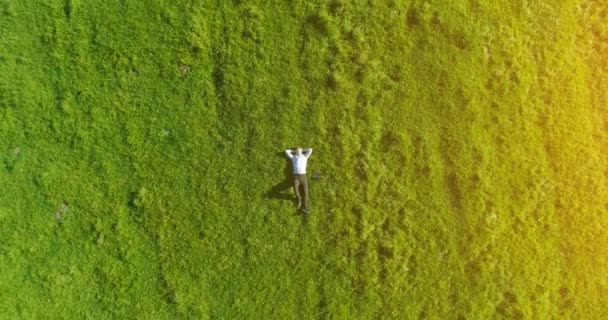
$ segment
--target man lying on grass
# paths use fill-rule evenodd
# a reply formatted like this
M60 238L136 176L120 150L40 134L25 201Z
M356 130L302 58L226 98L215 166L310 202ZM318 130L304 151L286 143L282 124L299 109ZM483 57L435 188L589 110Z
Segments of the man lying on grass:
M292 163L294 178L294 189L298 202L297 209L300 209L302 206L302 198L304 199L303 204L304 206L303 211L307 213L309 212L308 199L308 187L306 173L306 169L307 161L310 156L312 152L312 148L307 148L303 149L299 147L295 149L295 155L293 150L285 150L286 155L291 159ZM303 188L303 195L300 194L300 186L304 187Z

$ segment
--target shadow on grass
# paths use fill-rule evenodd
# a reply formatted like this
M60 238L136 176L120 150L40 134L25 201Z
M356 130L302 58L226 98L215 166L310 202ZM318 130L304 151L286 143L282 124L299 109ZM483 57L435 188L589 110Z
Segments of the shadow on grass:
M271 188L265 195L266 198L269 198L283 200L289 200L293 201L295 207L296 203L296 196L289 192L293 185L293 175L291 171L291 164L289 160L285 155L284 152L279 152L275 155L284 159L284 168L283 172L284 176L284 180Z

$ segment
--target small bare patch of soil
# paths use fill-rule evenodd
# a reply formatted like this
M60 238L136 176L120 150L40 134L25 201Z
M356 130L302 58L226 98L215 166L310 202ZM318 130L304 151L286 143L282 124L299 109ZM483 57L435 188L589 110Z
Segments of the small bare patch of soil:
M55 219L57 222L61 222L67 213L69 209L68 205L66 203L62 203L59 208L55 213Z
M185 64L181 64L179 67L179 69L182 75L187 75L191 73L191 66Z

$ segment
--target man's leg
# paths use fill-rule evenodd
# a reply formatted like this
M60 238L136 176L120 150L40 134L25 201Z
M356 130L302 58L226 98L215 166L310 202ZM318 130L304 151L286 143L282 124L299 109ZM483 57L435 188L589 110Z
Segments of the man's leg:
M294 175L294 189L298 204L297 208L299 209L302 203L302 201L299 189L300 185L300 179L298 175Z
M307 179L306 175L303 175L301 184L302 183L304 191L304 196L303 194L304 200L304 210L308 211L309 209L308 199L309 193Z

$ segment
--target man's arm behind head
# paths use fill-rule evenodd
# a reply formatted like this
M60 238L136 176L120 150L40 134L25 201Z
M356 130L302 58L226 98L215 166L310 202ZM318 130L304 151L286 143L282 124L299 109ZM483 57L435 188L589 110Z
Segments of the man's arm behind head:
M288 149L284 151L286 152L285 153L288 158L293 158L292 150Z

